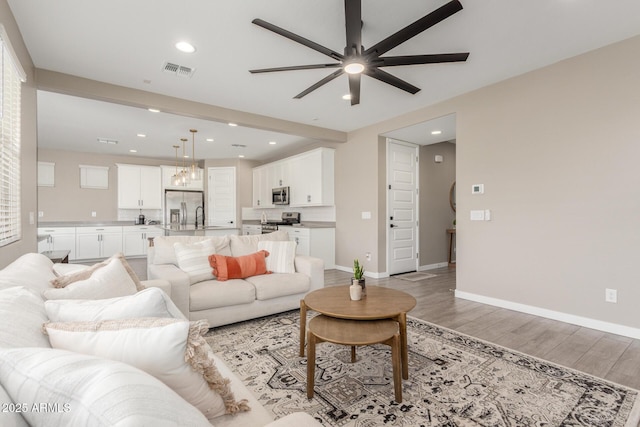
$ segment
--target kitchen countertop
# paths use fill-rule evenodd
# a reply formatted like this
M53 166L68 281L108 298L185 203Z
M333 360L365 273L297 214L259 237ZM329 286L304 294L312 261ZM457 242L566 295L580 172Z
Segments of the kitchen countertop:
M168 231L187 231L210 230L235 230L239 228L235 226L198 226L196 229L195 225L170 225L161 224L156 226L160 228L160 229Z
M39 222L37 227L81 227L85 226L90 227L113 226L127 226L142 225L140 224L136 224L132 221L67 221L48 221L46 222ZM150 225L152 224L144 224L150 226L158 226L161 224Z
M297 228L335 228L335 222L315 221L303 221L302 223L294 225L288 225ZM259 225L261 224L260 220L243 220L243 225Z

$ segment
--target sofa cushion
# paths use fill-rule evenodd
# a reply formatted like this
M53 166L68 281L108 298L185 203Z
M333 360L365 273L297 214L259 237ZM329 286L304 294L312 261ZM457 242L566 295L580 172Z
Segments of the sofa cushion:
M37 347L50 347L48 339L41 333L41 325L48 320L44 305L44 300L37 291L23 287L13 287L0 291L0 348Z
M257 300L266 300L279 297L292 295L307 292L310 288L311 283L310 279L307 275L300 273L293 273L291 274L275 274L249 277L245 280L254 286Z
M279 229L278 231L271 233L256 235L243 235L239 236L235 235L230 235L230 243L231 255L235 257L240 256L247 255L258 251L258 242L263 240L276 241L288 241L289 239L288 232Z
M236 402L228 386L228 382L219 374L211 356L212 352L201 335L209 329L207 321L189 322L184 320L164 318L139 318L133 319L92 322L46 323L45 327L51 343L54 348L78 352L126 363L143 370L160 380L197 408L208 418L249 409L243 402Z
M204 281L191 286L190 291L190 312L228 306L252 303L256 297L255 289L253 285L244 280L238 279L233 279L222 282L215 280Z
M225 281L231 279L241 279L252 276L271 273L267 269L267 263L265 258L269 256L269 251L261 250L255 253L238 257L230 257L222 255L213 254L208 257L209 263L218 281Z
M159 317L184 319L184 316L167 295L160 288L148 288L133 295L108 299L92 300L48 300L44 304L48 319L53 322L64 322L87 321L112 320L142 317Z
M56 405L53 410L30 410L22 414L30 426L37 427L96 426L114 426L123 427L185 425L197 427L212 427L202 414L159 380L132 366L119 362L61 350L30 348L0 350L0 381L13 401L27 404L30 409L35 405Z
M43 292L43 296L47 299L103 299L135 294L138 290L135 282L119 257L112 257L106 265L92 271L91 276L84 280L79 280L69 284L65 287L60 289L52 288L48 289Z
M268 251L270 254L266 261L268 270L274 273L294 273L295 271L294 261L296 254L296 249L297 243L294 241L261 241L257 243L259 249Z
M213 241L209 239L199 242L190 244L176 243L174 245L175 254L178 261L178 267L189 275L190 285L205 280L210 280L214 278L213 271L209 263L208 258L210 255L215 253L215 247Z
M54 279L55 275L52 268L53 264L49 258L41 254L35 253L28 253L21 256L10 264L0 271L0 289L4 289L16 286L22 286L41 291L50 288L50 280Z
M178 267L178 261L176 257L174 246L175 243L190 244L196 243L205 240L210 240L214 243L215 249L215 253L226 255L231 255L229 244L229 236L160 236L153 239L154 244L153 251L153 259L147 261L152 264L172 264Z
M101 262L95 264L91 266L87 266L57 277L50 281L51 285L56 288L63 288L72 283L89 279L96 270L106 266L112 261L116 260L122 264L130 278L135 284L137 290L139 291L144 289L144 287L133 269L126 260L123 253L117 253L109 258ZM59 269L54 269L55 274Z

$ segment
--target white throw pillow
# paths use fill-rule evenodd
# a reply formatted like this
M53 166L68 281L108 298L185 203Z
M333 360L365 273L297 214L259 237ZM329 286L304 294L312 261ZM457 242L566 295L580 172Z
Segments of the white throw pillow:
M57 288L45 290L43 294L46 299L104 299L136 294L137 290L136 284L119 258L112 258L110 262L104 266L93 271L91 275L88 279L76 281L67 285L63 288Z
M174 248L179 268L188 274L190 280L190 284L194 284L202 281L214 279L213 270L208 261L209 255L215 254L215 246L211 240L204 240L204 241L192 244L175 243Z
M163 264L172 264L178 266L178 261L176 257L174 246L175 243L192 244L200 242L204 240L211 240L215 247L215 253L231 256L231 251L229 245L229 236L208 236L203 238L202 236L162 236L154 238L153 256L151 263L156 265Z
M263 241L288 241L289 237L288 232L284 230L280 230L271 233L256 235L244 235L240 236L232 235L230 237L230 245L232 256L237 257L251 254L256 252L259 250L258 246L258 242Z
M48 320L44 305L44 301L37 291L23 287L13 287L4 290L0 290L0 348L37 347L42 347L51 348L48 339L42 334L41 330L42 324Z
M57 427L80 426L105 427L176 426L212 427L204 416L159 380L132 366L115 361L55 349L21 348L0 351L0 380L13 402L18 402L29 407L22 415L32 427Z
M249 409L246 405L246 401L235 402L227 380L221 377L213 361L212 352L202 336L208 329L207 321L191 322L177 319L161 318L141 318L136 319L90 322L48 323L44 325L50 340L52 347L119 361L141 369L165 383L183 398L197 408L209 419L225 414Z
M0 271L0 289L4 289L17 286L23 286L27 288L42 291L50 287L49 281L55 277L52 261L44 255L37 253L28 253L23 255L2 269ZM10 256L11 249L7 249L7 257Z
M49 300L44 303L48 319L53 322L97 321L102 320L113 320L144 317L155 317L174 318L186 320L184 316L165 292L158 288L148 288L133 295L108 299L92 300Z
M112 257L91 266L83 266L83 268L77 269L73 269L69 268L70 271L64 275L60 275L50 282L53 287L58 288L63 288L74 282L89 279L95 271L110 264L113 260L117 260L122 263L123 266L135 284L138 291L145 289L145 287L140 281L132 267L128 263L123 253L115 253Z
M294 241L259 241L258 246L259 251L263 249L268 251L270 255L266 258L267 270L268 270L274 273L295 273L295 268L294 261L296 253L296 249L297 243Z

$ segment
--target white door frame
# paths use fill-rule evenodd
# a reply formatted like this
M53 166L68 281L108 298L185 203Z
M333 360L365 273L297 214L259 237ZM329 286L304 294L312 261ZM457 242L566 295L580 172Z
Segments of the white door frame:
M387 138L386 141L386 208L385 224L386 230L386 269L385 276L389 277L391 257L390 248L390 235L391 231L390 210L389 186L391 180L389 167L390 157L390 144L393 143L415 148L416 164L415 178L416 184L415 192L416 191L415 205L416 213L416 223L414 223L414 230L416 249L416 253L419 254L419 200L419 145L403 141ZM415 263L415 270L418 271L419 267L419 256L416 256Z

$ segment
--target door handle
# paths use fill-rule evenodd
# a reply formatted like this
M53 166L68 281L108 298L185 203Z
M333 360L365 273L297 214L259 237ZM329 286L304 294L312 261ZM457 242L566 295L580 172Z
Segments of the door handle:
M390 224L390 228L394 228L396 226L394 224Z

